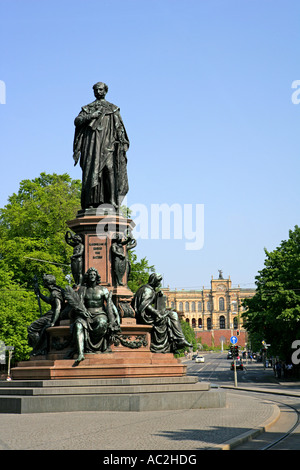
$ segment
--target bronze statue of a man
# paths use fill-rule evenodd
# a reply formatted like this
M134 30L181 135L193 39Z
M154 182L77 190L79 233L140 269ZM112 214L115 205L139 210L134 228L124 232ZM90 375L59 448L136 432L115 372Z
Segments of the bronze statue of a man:
M73 148L74 152L73 157L76 165L79 160L82 171L82 181L81 204L82 209L97 207L102 204L111 204L116 210L128 191L127 162L126 153L129 147L129 140L121 117L119 108L105 99L108 88L105 83L98 82L93 87L96 100L82 108L74 123L76 127Z
M70 286L66 286L65 291L65 297L74 310L72 316L74 321L71 326L71 331L75 344L75 349L78 355L74 365L78 364L85 358L84 353L99 353L108 351L113 340L113 336L120 331L120 319L118 311L112 300L112 295L106 287L100 285L100 276L98 272L95 268L91 267L84 275L82 284L77 292L73 290ZM73 350L68 354L72 357Z

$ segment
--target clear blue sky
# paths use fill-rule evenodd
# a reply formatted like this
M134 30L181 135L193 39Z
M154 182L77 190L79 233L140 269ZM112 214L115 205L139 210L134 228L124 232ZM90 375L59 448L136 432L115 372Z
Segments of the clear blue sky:
M0 0L0 33L1 45L0 80L6 84L6 104L0 104L0 148L2 161L0 207L5 205L9 196L18 190L20 181L37 177L42 172L68 173L74 178L81 179L81 169L73 166L72 151L75 118L81 107L93 100L92 84L100 80L109 85L107 99L119 106L131 143L128 153L128 168L130 188L126 204L143 204L149 209L154 204L204 205L204 244L201 250L186 250L186 240L138 240L137 255L148 259L164 277L164 285L179 288L199 288L209 285L211 276L218 277L218 269L222 269L225 278L230 274L233 284L251 288L258 271L264 267L264 248L274 250L299 221L299 152L300 106L292 103L292 82L300 79L299 61L300 31L300 2L296 0L21 0Z

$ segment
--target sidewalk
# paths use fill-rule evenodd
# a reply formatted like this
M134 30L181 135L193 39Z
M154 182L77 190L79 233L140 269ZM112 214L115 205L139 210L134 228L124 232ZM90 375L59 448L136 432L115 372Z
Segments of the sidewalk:
M81 412L26 414L21 415L11 414L1 414L0 425L0 450L153 450L193 451L208 449L230 449L236 441L246 437L250 434L261 432L277 420L279 416L279 411L278 407L259 399L246 398L227 391L227 408L150 412Z
M269 372L270 383L261 386L239 382L236 388L232 382L221 387L226 391L226 408L190 409L170 411L130 412L78 412L23 414L0 414L0 450L81 450L142 451L184 451L188 452L200 450L229 450L239 443L246 441L271 427L278 419L280 415L279 407L258 395L254 399L235 392L241 390L248 390L300 397L300 383L286 380L279 381Z

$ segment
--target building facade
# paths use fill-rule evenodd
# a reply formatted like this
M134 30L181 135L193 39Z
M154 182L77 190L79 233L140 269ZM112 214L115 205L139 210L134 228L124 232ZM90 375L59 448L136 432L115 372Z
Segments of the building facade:
M240 335L240 345L245 346L247 338L241 315L244 310L242 303L243 299L253 297L255 293L255 289L243 289L239 286L235 288L232 287L232 282L230 278L224 279L221 270L217 279L211 278L210 284L210 288L199 290L171 290L167 288L162 289L167 298L167 303L168 307L177 311L180 316L194 328L196 337L201 337L202 342L210 346L215 345L217 346L221 341L225 344L229 342L232 335Z

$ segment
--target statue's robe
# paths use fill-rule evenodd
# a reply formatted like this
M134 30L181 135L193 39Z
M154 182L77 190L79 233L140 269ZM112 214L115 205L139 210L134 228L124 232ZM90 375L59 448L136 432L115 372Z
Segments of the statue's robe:
M127 162L126 152L129 147L129 141L126 130L121 117L119 108L113 104L105 100L95 100L95 101L83 107L75 120L75 133L73 147L73 157L76 164L79 160L82 171L82 181L81 204L82 209L89 207L97 207L101 204L112 204L112 199L111 188L108 187L107 168L109 161L113 160L115 179L115 186L114 190L115 202L120 203L128 191ZM87 118L90 114L101 109L101 113L98 118L90 120Z
M151 342L150 351L157 353L162 353L175 352L179 349L185 347L190 346L185 339L181 327L177 312L164 309L159 311L159 318L153 311L157 303L157 294L151 285L147 284L140 287L133 298L132 305L136 313L137 322L147 324L153 326L151 334Z

